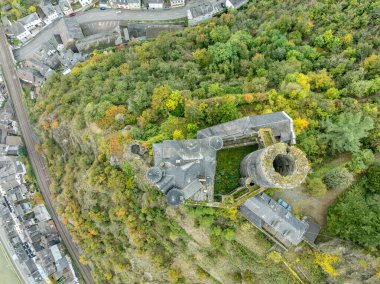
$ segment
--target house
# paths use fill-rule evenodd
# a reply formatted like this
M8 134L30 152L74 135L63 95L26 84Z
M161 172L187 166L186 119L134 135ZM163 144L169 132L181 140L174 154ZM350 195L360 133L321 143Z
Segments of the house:
M164 0L145 0L145 4L147 8L152 9L162 9L164 8L163 4L164 6Z
M82 7L84 7L91 4L92 2L92 0L79 0L80 3Z
M226 0L226 7L229 8L233 8L237 9L244 5L249 1L247 0Z
M45 206L46 205L41 204L34 207L33 210L35 214L35 218L40 222L45 222L51 219L51 218Z
M16 22L12 24L9 30L9 35L16 37L16 38L22 42L24 42L28 40L32 35L30 31L24 27L21 23L17 22Z
M110 7L109 6L108 0L99 0L99 8L102 10L104 10Z
M120 9L141 9L141 0L115 0L116 7Z
M43 24L41 19L36 12L33 13L18 20L17 22L21 23L25 29L31 31L36 28L42 25Z
M51 3L47 3L43 2L43 3L39 5L39 12L40 16L43 20L46 25L49 25L55 20L62 16L62 12L60 9L59 5L55 6L54 7Z
M308 238L312 235L314 236L312 240L314 241L317 234L318 234L319 230L316 225L310 227L310 223L305 220L300 220L293 216L290 212L277 202L264 193L261 193L245 201L239 208L241 214L256 227L285 249L294 245L298 245L302 241Z
M58 244L52 246L51 245L50 250L55 262L56 262L62 258L62 255Z
M9 145L10 146L19 146L23 145L22 140L20 136L8 136L10 135L6 136L5 144Z
M185 6L185 0L170 0L170 3L172 8L177 7Z
M9 156L0 156L0 192L4 195L9 190L22 184L23 182L23 176L26 172L25 166L17 158Z
M60 0L59 2L59 6L62 11L65 15L69 15L74 12L73 11L73 10L69 2L70 1L64 0Z
M188 24L191 26L196 25L200 23L213 17L213 15L217 13L216 9L215 9L213 4L210 2L205 2L197 6L193 7L188 10L187 9Z
M25 81L23 82L29 83L35 86L41 86L44 81L44 79L40 73L28 67L22 67L18 69L17 70L17 74L20 80Z

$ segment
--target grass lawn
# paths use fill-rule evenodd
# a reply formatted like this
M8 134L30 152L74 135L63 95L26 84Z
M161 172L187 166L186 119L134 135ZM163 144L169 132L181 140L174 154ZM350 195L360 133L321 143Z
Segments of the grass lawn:
M225 149L221 150L217 152L217 162L215 178L215 183L214 188L215 194L227 194L239 187L240 169L240 164L244 157L248 154L252 152L258 148L252 145L237 148Z

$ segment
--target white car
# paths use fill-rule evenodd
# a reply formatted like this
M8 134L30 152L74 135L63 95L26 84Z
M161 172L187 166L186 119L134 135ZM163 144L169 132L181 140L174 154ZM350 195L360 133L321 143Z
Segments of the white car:
M115 12L117 13L115 14L121 14L121 11L119 10Z

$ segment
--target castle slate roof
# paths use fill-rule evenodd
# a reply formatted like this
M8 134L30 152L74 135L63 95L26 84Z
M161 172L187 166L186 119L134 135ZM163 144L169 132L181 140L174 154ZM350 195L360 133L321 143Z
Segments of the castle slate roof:
M154 167L150 168L147 173L147 178L157 186L161 192L167 195L168 201L171 205L179 205L184 199L188 199L203 188L209 186L213 186L216 164L216 151L222 148L224 142L218 137L209 137L211 138L200 139L163 141L162 143L153 144L154 162Z
M286 113L282 111L283 112L276 112L268 114L261 115L249 116L245 117L221 124L198 131L197 136L199 138L203 138L213 136L219 136L223 139L246 136L253 132L257 131L261 128L271 128L274 136L280 138L279 140L282 142L290 142L295 145L295 135L293 127L293 121Z
M278 239L287 241L294 245L298 244L302 241L309 226L307 222L299 220L281 205L264 193L261 193L245 201L239 209L243 216L255 225L261 229L266 224L272 231L276 232L276 236Z

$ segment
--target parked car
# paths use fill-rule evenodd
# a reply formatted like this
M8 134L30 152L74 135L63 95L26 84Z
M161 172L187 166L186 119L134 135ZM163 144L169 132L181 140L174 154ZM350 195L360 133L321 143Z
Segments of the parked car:
M278 201L278 205L279 204L284 207L284 208L290 212L291 212L292 208L292 206L286 202L281 199L279 199Z
M75 13L71 13L70 12L69 17L73 17L77 14Z

